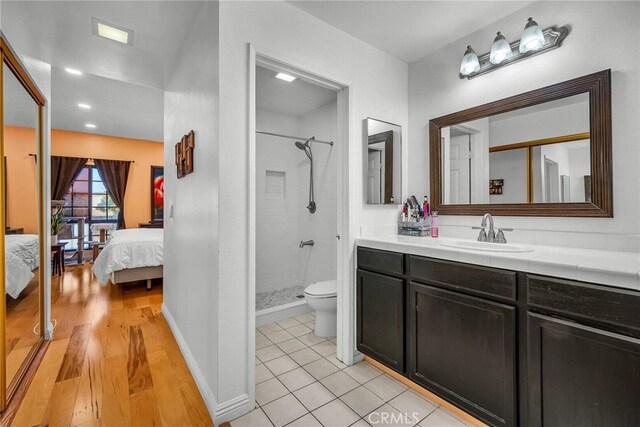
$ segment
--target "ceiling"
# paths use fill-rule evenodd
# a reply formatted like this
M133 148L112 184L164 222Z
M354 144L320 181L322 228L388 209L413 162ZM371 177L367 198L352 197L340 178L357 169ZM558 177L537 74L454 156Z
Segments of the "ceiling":
M289 0L289 3L335 27L408 63L412 63L458 39L506 16L534 2L531 1L305 1Z
M256 108L297 117L304 115L336 99L336 92L307 82L301 79L297 79L290 83L274 78L276 72L262 67L256 67Z

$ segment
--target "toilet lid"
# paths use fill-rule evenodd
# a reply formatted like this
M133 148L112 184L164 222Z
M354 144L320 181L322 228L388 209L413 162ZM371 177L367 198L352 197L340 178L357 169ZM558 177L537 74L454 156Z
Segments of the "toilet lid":
M305 294L312 296L324 296L322 297L332 296L337 294L337 284L336 280L331 280L327 281L316 282L311 284L305 289Z

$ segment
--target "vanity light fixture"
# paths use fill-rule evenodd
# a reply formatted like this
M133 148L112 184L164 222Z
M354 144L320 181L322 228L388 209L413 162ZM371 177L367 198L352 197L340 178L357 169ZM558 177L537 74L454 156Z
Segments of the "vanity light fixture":
M509 43L502 34L498 31L490 51L478 57L468 45L461 62L459 77L469 79L493 71L501 66L505 66L538 54L560 47L562 42L569 32L570 28L566 26L557 27L553 26L542 31L538 25L532 18L528 18L520 40Z
M129 45L133 45L133 30L128 29L111 24L93 17L91 18L94 35L114 41L122 44Z
M462 59L460 67L460 74L466 76L479 71L480 69L480 65L479 60L476 54L469 44Z
M91 106L88 104L83 103L79 103L78 106L79 108L86 109L91 109Z
M490 55L490 62L493 64L499 64L505 60L511 58L513 54L511 47L499 30L498 31L491 48Z
M85 123L85 127L93 129L96 128L96 125L91 123L87 123L86 125Z
M81 75L84 74L80 71L76 69L69 68L65 68L65 71L73 75Z
M296 77L280 72L275 75L275 78L285 81L289 83L292 82L297 79Z

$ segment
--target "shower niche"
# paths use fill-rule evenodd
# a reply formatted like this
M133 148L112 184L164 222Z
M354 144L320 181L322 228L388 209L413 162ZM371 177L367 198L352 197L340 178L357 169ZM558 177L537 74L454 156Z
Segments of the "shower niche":
M337 189L337 151L334 146L337 128L337 92L318 86L301 78L288 82L277 79L275 70L256 66L255 207L255 233L256 325L264 324L311 311L304 298L304 290L310 283L336 279ZM314 245L300 245L301 241L312 241Z

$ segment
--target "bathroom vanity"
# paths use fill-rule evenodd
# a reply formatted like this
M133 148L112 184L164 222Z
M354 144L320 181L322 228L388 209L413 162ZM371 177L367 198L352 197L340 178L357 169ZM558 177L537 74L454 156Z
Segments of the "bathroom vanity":
M638 284L640 265L637 254L538 246L530 253L499 253L455 249L437 243L438 239L391 236L357 240L357 349L486 423L495 426L579 426L600 425L623 426L640 425L640 288Z

